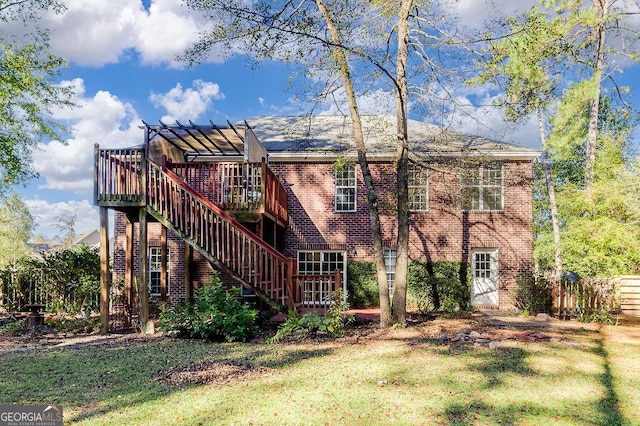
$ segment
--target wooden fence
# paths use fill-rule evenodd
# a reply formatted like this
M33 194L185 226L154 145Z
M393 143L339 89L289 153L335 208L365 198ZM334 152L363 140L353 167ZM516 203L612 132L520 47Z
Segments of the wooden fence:
M619 288L620 308L623 314L633 316L640 316L640 276L619 276Z
M553 310L559 318L567 319L584 316L588 316L596 313L616 311L619 307L617 292L617 279L613 278L602 278L598 279L588 278L575 280L567 280L563 279L559 284L552 284L553 292Z
M54 310L73 305L78 305L81 301L72 289L59 286L53 290L44 285L46 276L50 275L46 269L41 269L34 272L30 275L8 270L0 271L0 309L12 312L22 312L26 311L25 306L32 305L44 305L48 311ZM99 295L97 292L89 301L91 306L98 306L99 302Z

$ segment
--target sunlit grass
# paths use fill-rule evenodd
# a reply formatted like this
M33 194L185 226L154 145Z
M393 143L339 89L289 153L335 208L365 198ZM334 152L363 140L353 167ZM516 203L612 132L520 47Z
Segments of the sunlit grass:
M0 402L23 404L60 403L65 409L65 424L180 424L347 424L538 425L542 424L579 425L640 424L637 413L640 406L640 368L637 361L639 336L618 338L607 332L582 332L564 337L577 343L570 345L559 342L523 343L509 340L496 350L464 344L446 344L426 338L418 326L407 330L396 330L363 343L333 342L310 344L216 344L158 339L136 342L120 339L108 348L94 347L34 350L4 354L0 359ZM234 360L274 369L272 374L224 385L172 386L156 379L159 373L171 367L187 365L208 360Z

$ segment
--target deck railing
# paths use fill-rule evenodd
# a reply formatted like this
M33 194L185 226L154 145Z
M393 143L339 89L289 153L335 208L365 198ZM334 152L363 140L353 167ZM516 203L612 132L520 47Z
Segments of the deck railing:
M294 290L295 292L294 297L300 307L311 310L325 310L333 300L336 293L342 286L342 272L337 269L333 274L318 275L304 274L294 275L293 280L295 283Z
M241 280L250 288L289 308L296 306L320 310L327 309L333 291L341 287L341 275L295 275L295 262L280 253L226 213L223 209L251 209L261 205L277 219L287 221L286 191L275 175L264 163L199 163L158 165L146 159L142 149L112 149L102 150L95 146L95 203L107 207L146 206L151 214L178 232L195 246L210 260Z
M287 222L287 196L285 188L264 161L260 163L228 163L224 162L214 163L175 163L167 162L166 167L179 176L206 199L226 210L265 213L277 221Z
M94 152L95 156L94 199L95 204L106 206L135 205L144 205L145 195L144 191L145 185L143 181L144 175L140 172L144 166L144 157L142 149L99 149L98 145L95 145Z
M204 198L177 175L168 169L164 169L150 162L148 178L149 183L148 206L169 222L186 237L207 253L213 261L219 263L255 290L262 291L274 300L286 306L292 307L294 302L291 296L293 292L292 282L293 262L268 245L244 226L229 216L212 202Z

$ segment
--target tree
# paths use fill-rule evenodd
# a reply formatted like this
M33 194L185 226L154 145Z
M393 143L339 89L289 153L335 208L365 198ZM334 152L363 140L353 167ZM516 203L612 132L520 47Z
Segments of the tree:
M33 218L27 207L17 194L11 194L0 208L0 269L4 269L15 266L17 261L27 256L30 250L27 244L32 234L34 226Z
M563 267L586 274L597 275L612 273L616 270L597 259L607 251L607 258L628 259L622 262L630 267L635 262L627 256L621 257L608 249L625 239L622 235L632 235L626 229L626 214L615 208L608 216L616 218L611 222L606 221L600 208L611 203L619 205L614 192L600 193L601 188L618 188L617 182L608 171L626 167L619 159L631 124L619 118L625 113L611 108L612 103L603 90L605 81L612 80L614 68L606 62L606 36L615 30L616 37L622 37L624 16L630 12L627 4L614 9L615 0L594 0L588 4L578 0L558 1L540 1L547 10L531 9L520 19L510 17L509 34L490 43L489 60L481 63L482 71L475 82L502 81L505 92L501 99L508 118L517 120L535 113L537 119L543 151L541 161L547 186L547 195L537 199L537 205L547 202L551 211L538 210L536 254L549 267L550 247L554 246L555 272L559 276ZM550 220L552 231L544 224ZM607 112L601 113L604 104ZM628 53L617 51L620 56ZM621 89L614 85L619 94ZM599 232L606 229L606 235Z
M354 75L367 77L365 87L375 86L379 75L385 76L396 96L397 138L396 142L398 239L393 309L393 321L404 325L406 313L406 285L409 226L407 178L408 163L407 132L408 97L407 92L407 63L409 40L409 23L411 12L418 2L411 0L396 2L383 1L363 2L355 0L337 1L322 0L278 3L266 2L251 5L241 1L188 0L186 5L206 16L210 22L210 29L184 56L191 64L206 55L213 46L221 44L230 48L253 52L262 58L277 59L288 62L304 64L310 73L324 74L326 85L320 93L330 93L335 90L334 81L341 80L352 123L358 161L366 187L374 245L374 253L378 280L381 311L381 325L385 327L391 324L391 315L378 208L379 199L368 164L357 97L358 80ZM395 51L395 63L390 60L389 47L385 44L395 30L398 42L390 49Z
M561 89L560 80L561 74L554 72L560 65L571 51L572 47L566 41L571 29L558 19L548 19L540 9L534 8L526 13L521 20L517 18L509 18L509 35L491 42L485 52L489 57L479 62L480 74L469 82L476 85L490 81L495 82L505 91L498 102L504 110L507 118L513 121L518 121L534 114L537 121L541 145L543 153L540 159L543 168L550 210L554 250L555 273L557 278L561 277L563 269L559 222L555 190L549 157L549 149L547 141L547 121L546 112L561 95L557 92Z
M56 238L60 240L62 246L66 248L70 248L73 244L76 237L75 227L76 223L77 217L76 213L72 212L55 216L56 223L52 226L58 231L58 235Z
M5 190L12 185L22 183L35 176L31 161L31 155L41 141L60 140L64 129L61 125L48 116L54 106L71 106L70 97L72 93L70 88L56 85L54 80L65 63L62 59L49 53L49 40L47 31L37 27L38 14L49 9L59 13L63 10L63 4L55 0L17 0L7 2L0 2L0 20L6 24L15 23L22 23L25 28L32 28L29 32L17 35L9 32L6 28L0 30L0 105L0 190Z
M563 153L553 162L554 173L557 177L559 208L562 217L564 261L566 268L582 276L597 277L609 277L622 274L637 273L640 269L640 229L637 225L640 218L630 199L640 186L640 179L634 167L639 157L629 157L630 137L636 122L626 108L618 105L609 97L601 97L600 104L598 143L593 178L588 188L584 188L583 173L575 173L575 164L584 164L585 150ZM536 243L536 254L543 265L548 256L548 247L544 232Z

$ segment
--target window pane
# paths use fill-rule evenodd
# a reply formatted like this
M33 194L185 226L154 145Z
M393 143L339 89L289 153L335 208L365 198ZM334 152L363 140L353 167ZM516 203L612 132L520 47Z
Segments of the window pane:
M161 256L162 252L161 247L149 247L149 291L151 295L161 295L161 279L162 258ZM169 268L170 250L167 248L167 275L166 279L167 287L167 294L169 291Z
M502 197L503 192L502 187L503 183L502 174L502 165L498 163L480 166L477 170L468 171L461 180L462 184L461 192L462 204L463 210L502 210L503 206Z
M351 165L347 165L342 169L335 171L335 211L355 211L356 207L356 183L355 166Z
M395 271L397 252L395 249L385 249L384 252L386 273L387 275L387 281L389 288L389 292L390 296L392 295L395 279Z
M409 209L415 211L424 211L428 210L428 176L427 169L418 165L413 164L409 166L408 173L408 191Z

